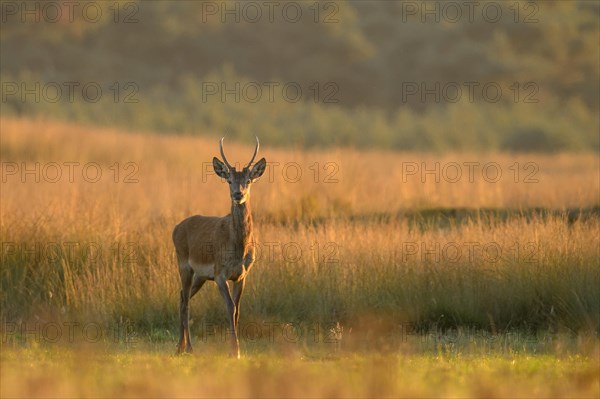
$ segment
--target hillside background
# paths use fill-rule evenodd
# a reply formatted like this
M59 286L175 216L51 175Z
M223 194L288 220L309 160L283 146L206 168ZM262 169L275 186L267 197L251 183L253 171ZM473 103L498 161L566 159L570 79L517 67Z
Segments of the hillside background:
M489 2L480 2L471 19L465 14L453 23L454 10L438 11L442 18L412 13L405 2L294 2L284 18L283 7L288 3L278 3L270 20L267 8L261 8L262 18L241 2L101 2L102 17L93 22L82 17L83 0L70 21L64 8L56 19L53 10L29 1L33 14L16 14L2 1L0 78L2 82L2 116L35 116L168 134L208 135L247 139L257 133L270 146L384 148L425 151L490 150L553 152L558 151L599 151L600 3L584 1L528 2L491 2L503 15L493 22L481 12ZM73 98L68 98L66 82L76 82ZM82 87L102 87L102 96L96 96ZM291 22L289 16L300 8L302 16ZM483 89L501 87L501 96ZM233 14L222 13L224 9L234 10Z

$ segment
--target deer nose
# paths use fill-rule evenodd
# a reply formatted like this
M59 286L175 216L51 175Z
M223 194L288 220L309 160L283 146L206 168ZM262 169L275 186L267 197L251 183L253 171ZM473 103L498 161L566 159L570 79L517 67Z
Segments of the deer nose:
M233 194L232 198L237 201L241 200L243 196L241 192L237 192Z

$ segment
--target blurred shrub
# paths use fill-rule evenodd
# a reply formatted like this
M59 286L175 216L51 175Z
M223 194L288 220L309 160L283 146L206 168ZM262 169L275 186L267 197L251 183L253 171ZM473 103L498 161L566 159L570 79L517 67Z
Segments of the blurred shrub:
M553 135L539 128L528 129L524 128L516 129L516 130L506 138L502 145L502 149L514 151L531 152L554 152L562 149L569 148L569 141L567 136Z
M314 147L333 146L379 147L429 151L499 149L522 151L599 150L600 62L598 50L600 8L585 1L554 2L494 2L494 7L502 7L501 18L492 26L477 12L473 21L465 17L454 23L421 22L419 15L408 18L402 2L321 2L321 19L332 15L333 23L314 23L316 2L295 3L302 8L303 20L293 24L276 17L274 22L222 21L222 15L203 15L201 2L134 2L138 23L117 23L104 19L102 23L21 23L21 19L7 14L1 28L0 78L3 83L96 82L104 88L104 96L96 103L77 98L73 102L24 101L12 95L2 101L2 115L40 115L89 123L174 133L202 134L206 132L246 137L256 133L273 145ZM459 84L466 82L495 83L503 88L502 100L496 103L468 99L465 91L458 102L406 94L406 84ZM265 89L259 101L221 99L220 95L207 96L205 83L225 84L227 88L265 82L279 82L274 101L269 101ZM290 82L301 86L303 94L298 102L285 101L280 93L283 85ZM135 82L137 103L124 103L125 83ZM534 22L514 21L516 7L521 11L520 18L533 14ZM121 84L120 100L114 102L113 84ZM219 7L239 8L241 3L218 2ZM104 4L106 15L112 15L116 3Z

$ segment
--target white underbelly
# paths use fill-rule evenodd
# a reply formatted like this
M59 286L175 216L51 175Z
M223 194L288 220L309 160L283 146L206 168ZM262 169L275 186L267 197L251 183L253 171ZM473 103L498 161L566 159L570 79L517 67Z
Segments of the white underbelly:
M197 263L190 261L189 262L189 263L194 272L194 274L204 278L210 279L214 279L215 275L214 274L214 264L207 264Z

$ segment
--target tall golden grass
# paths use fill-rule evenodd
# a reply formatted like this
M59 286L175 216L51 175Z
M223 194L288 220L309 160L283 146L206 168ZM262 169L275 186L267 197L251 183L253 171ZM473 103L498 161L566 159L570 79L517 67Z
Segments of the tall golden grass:
M600 164L597 154L423 154L347 149L312 151L272 148L263 140L260 152L272 166L253 188L252 199L260 255L242 302L242 322L270 320L287 323L342 323L355 331L368 330L375 320L386 320L383 324L406 323L417 329L460 327L494 330L516 328L535 329L599 330L600 322L599 219L593 215L572 221L566 209L596 207L600 202ZM2 316L4 322L64 319L93 320L109 324L126 319L147 333L161 328L171 334L177 324L178 278L170 235L174 224L191 214L222 215L229 213L228 187L213 174L210 160L218 154L218 137L163 136L144 132L130 133L41 120L1 119L2 190L0 194L2 246L2 269L0 273ZM459 221L402 217L410 211L461 207L511 209L517 213L507 218L482 215ZM192 316L197 323L225 322L225 312L216 291L207 285L192 302ZM229 161L246 163L252 152L252 137L247 144L224 141ZM434 174L407 174L417 168L431 170L439 164L439 182ZM557 211L549 214L528 212L534 206ZM455 178L459 166L462 178Z

